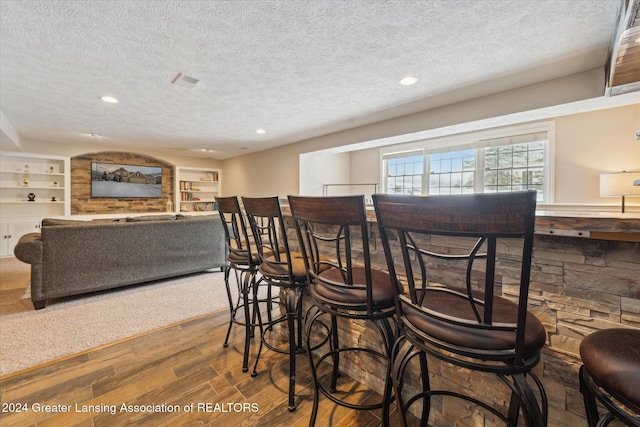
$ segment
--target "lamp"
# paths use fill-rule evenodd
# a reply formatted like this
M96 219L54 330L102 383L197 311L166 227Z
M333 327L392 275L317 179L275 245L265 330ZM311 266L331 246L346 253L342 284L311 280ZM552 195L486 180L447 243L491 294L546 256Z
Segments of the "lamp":
M621 196L622 200L622 208L621 212L625 213L625 196L640 196L640 172L628 172L624 171L619 173L608 173L600 174L600 197L615 196Z

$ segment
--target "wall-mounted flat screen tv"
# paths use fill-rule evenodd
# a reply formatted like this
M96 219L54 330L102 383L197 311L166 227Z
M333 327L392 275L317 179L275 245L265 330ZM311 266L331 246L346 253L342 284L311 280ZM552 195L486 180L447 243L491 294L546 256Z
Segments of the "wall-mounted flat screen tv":
M162 197L162 167L156 167L92 162L91 169L91 196L97 198L158 198Z

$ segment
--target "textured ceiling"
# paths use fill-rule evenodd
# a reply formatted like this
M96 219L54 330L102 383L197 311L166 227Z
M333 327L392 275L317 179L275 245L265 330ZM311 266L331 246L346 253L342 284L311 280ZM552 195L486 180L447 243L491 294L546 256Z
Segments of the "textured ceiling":
M24 0L0 0L0 110L23 139L59 143L92 143L86 133L98 133L100 142L118 149L144 147L184 154L197 147L214 149L209 157L223 159L434 107L433 97L455 91L459 95L448 102L481 96L605 66L618 18L619 0L407 0L399 1L351 0L249 0L245 1L125 0L120 1ZM192 90L170 84L179 72L200 81ZM420 79L414 86L400 86L397 81L410 74ZM101 95L112 95L121 101L113 105L98 100ZM265 128L267 134L255 134L257 128Z

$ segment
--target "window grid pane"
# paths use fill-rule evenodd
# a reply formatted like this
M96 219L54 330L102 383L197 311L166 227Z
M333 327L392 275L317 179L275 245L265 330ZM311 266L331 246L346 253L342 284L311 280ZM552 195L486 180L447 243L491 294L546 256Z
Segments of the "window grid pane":
M387 160L386 192L390 194L422 194L423 166L423 155L418 156L414 155L412 156L397 158Z
M497 147L489 147L484 149L485 162L484 179L484 192L503 192L520 191L530 189L537 189L541 200L544 186L544 144L538 142L524 143Z
M430 170L429 183L429 195L466 194L474 193L475 177L475 167L476 163L475 150L468 149L454 152L437 153L429 155L429 166Z

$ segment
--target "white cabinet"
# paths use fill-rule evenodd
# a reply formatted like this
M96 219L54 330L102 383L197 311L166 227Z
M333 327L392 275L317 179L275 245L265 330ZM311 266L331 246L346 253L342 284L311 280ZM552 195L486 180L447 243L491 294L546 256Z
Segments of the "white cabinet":
M68 157L10 152L2 151L0 155L0 217L33 217L41 219L50 216L68 215L70 211L70 161Z
M221 171L218 169L200 168L194 167L176 166L175 181L176 185L175 192L176 197L175 204L176 211L183 212L208 211L213 211L215 207L215 197L221 194Z
M39 231L41 220L31 219L33 220L16 218L4 218L0 220L0 230L2 238L0 244L0 257L8 257L13 256L14 249L20 238L22 236L26 234Z

